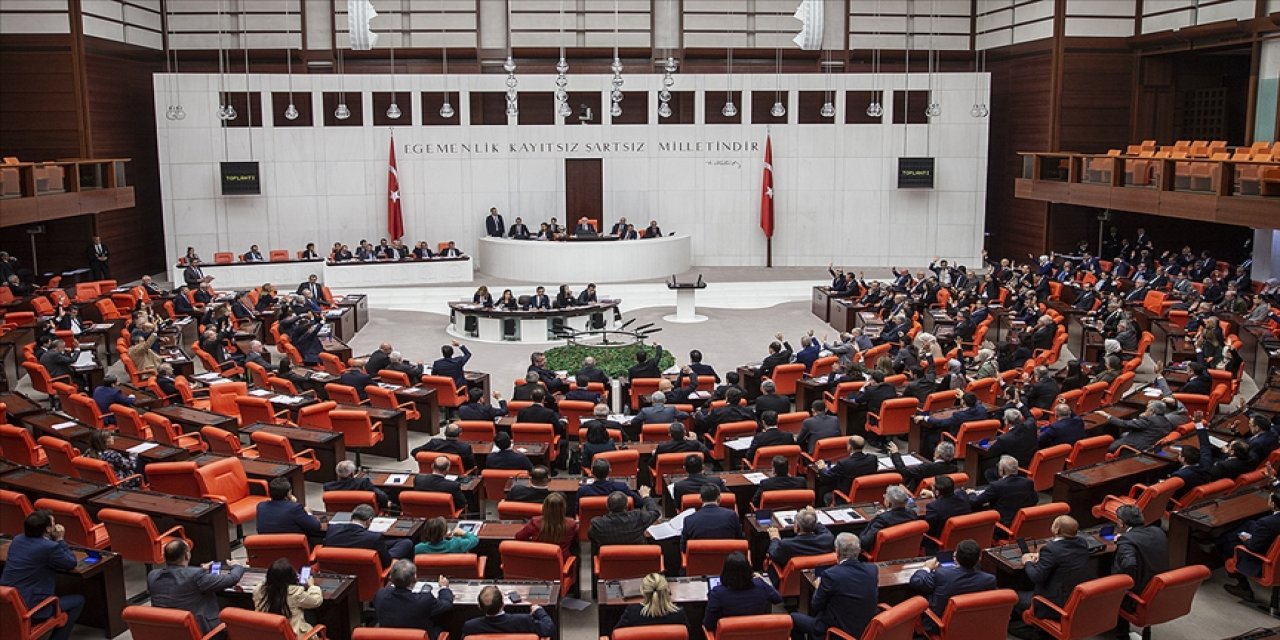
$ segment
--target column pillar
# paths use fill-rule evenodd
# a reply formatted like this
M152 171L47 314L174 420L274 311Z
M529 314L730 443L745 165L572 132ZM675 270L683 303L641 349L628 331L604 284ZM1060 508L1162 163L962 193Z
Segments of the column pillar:
M1255 229L1254 234L1252 258L1253 259L1251 275L1254 281L1265 281L1272 278L1280 278L1280 230L1272 229Z

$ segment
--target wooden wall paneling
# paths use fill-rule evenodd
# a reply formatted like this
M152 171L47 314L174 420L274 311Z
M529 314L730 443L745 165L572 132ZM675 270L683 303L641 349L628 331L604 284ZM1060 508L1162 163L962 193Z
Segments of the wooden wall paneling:
M447 92L449 101L454 110L453 116L449 118L441 117L439 111L444 102L446 93L441 92L423 92L421 96L422 122L424 126L457 126L461 124L462 103L458 92Z
M1048 220L1046 203L1015 198L1014 181L1022 173L1022 160L1017 152L1038 148L1047 149L1050 142L1049 95L1051 91L1050 73L1051 51L1014 47L988 57L988 70L991 75L990 130L1002 134L990 136L989 148L986 228L988 235L988 249L993 256L1009 256L1019 258L1043 252L1048 244Z
M1130 110L1132 102L1129 93L1132 82L1131 54L1125 49L1105 51L1100 49L1076 49L1069 47L1064 51L1062 95L1060 99L1059 129L1059 150L1087 153L1103 153L1112 148L1123 148L1130 140Z
M0 103L0 148L5 156L15 156L28 162L80 156L78 108L74 86L73 60L69 35L33 36L6 35L0 43Z
M362 126L364 117L363 108L363 99L360 91L344 91L342 92L323 92L322 103L324 111L322 118L324 126L340 126L357 127ZM351 116L344 120L337 119L334 114L337 107L344 100Z
M570 158L564 160L564 166L566 197L566 206L563 225L571 231L577 224L580 217L585 216L596 221L600 229L604 232L603 211L603 175L602 158Z
M60 273L67 270L88 266L86 251L92 235L93 217L87 215L50 220L42 223L46 232L35 236L35 249L38 260L39 273ZM0 236L5 238L3 249L17 258L24 268L33 267L31 238L25 231L27 224L0 229ZM113 253L117 250L111 247Z
M624 91L622 104L623 110L622 114L611 118L611 124L624 125L644 125L649 123L649 107L647 101L648 93L641 91Z
M704 123L709 124L738 124L742 122L743 114L743 100L742 91L738 90L732 92L720 91L704 91ZM724 117L722 110L731 94L737 111L733 117Z
M470 92L468 96L470 107L470 124L475 125L507 125L505 93L501 92Z
M553 125L556 117L554 103L554 94L550 92L520 92L518 99L519 112L517 118L517 123L521 125ZM504 110L505 108L505 96L504 99Z

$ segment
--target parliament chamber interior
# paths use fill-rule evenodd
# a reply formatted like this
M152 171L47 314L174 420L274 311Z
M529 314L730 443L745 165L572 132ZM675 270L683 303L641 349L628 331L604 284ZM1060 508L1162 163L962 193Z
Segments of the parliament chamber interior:
M23 639L250 640L759 640L1256 639L1280 637L1280 0L0 0L0 637Z

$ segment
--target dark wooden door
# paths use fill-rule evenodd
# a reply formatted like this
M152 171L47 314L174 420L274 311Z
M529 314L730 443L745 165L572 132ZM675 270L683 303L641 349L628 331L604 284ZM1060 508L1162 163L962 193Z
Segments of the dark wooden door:
M603 193L602 159L565 159L566 208L564 222L565 226L571 233L580 218L584 216L596 222L597 229L604 233L602 217Z

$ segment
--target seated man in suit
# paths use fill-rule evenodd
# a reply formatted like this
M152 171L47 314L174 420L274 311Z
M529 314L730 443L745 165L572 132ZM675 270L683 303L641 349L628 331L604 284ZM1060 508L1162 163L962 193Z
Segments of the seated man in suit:
M1250 602L1256 601L1248 577L1261 577L1262 567L1261 562L1255 557L1238 549L1242 547L1250 552L1265 556L1280 532L1280 490L1273 489L1269 497L1270 512L1247 522L1223 535L1219 541L1219 546L1224 558L1235 557L1237 573L1229 574L1238 583L1224 585L1224 589L1232 595Z
M498 406L494 407L485 401L483 387L473 387L468 390L468 402L458 407L458 416L459 420L478 421L491 421L504 416L508 414L506 402L497 391L492 392L492 398L498 402Z
M214 574L205 566L190 566L191 555L189 546L185 540L177 539L166 544L163 550L166 566L151 570L147 576L147 589L151 596L151 606L184 610L192 612L202 632L207 633L220 625L218 595L237 584L246 570L245 566L225 561L221 572Z
M908 466L904 462L896 443L890 439L887 445L887 452L896 471L903 477L905 485L913 491L919 486L921 481L927 478L958 472L959 467L955 460L955 446L950 442L941 442L934 450L933 460Z
M695 349L690 351L690 363L687 365L689 373L685 373L683 369L676 382L676 386L684 386L684 379L693 373L699 376L712 378L716 384L720 383L721 379L712 366L702 363L703 355L700 350Z
M1060 394L1060 386L1054 378L1047 367L1042 365L1034 368L1034 377L1025 380L1023 400L1029 407L1047 410L1051 409L1054 399Z
M465 345L453 340L450 345L441 346L442 357L433 362L431 370L432 375L449 377L453 379L456 388L466 387L465 367L472 354ZM454 348L460 349L461 355L454 355Z
M325 547L370 549L376 551L383 566L390 566L394 559L411 559L413 555L413 541L406 538L395 540L384 539L383 535L367 529L375 515L373 508L366 504L360 504L352 510L350 523L330 523L323 543ZM419 488L415 481L415 490L429 490Z
M709 403L693 415L695 430L702 434L715 435L720 425L735 422L751 421L756 423L756 416L752 410L742 404L744 394L736 388L730 388L726 394L726 405L711 409Z
M619 490L609 494L606 501L608 513L590 520L589 537L597 549L602 546L613 544L646 544L645 534L646 529L660 518L661 514L653 498L646 496L633 508L629 508L628 496Z
M517 217L514 223L510 227L507 236L512 239L528 240L530 237L530 233L528 227L523 222L521 217Z
M1012 456L1022 468L1028 467L1037 450L1038 433L1035 421L1027 418L1019 411L1013 408L1004 410L1003 419L1006 431L998 436L986 448L981 450L979 456L979 467L984 470L984 476L987 482L995 482L1000 476L995 464L1003 456Z
M632 490L628 484L624 482L610 479L611 466L608 460L601 458L592 461L591 469L593 479L590 483L579 486L578 497L601 496L606 496L616 492L620 492L629 497L637 504L649 495L649 486L641 486L639 491Z
M532 405L522 409L517 413L516 422L521 423L548 424L552 425L558 435L564 435L566 420L554 409L548 405L550 397L545 389L538 387L533 390L531 397Z
M915 510L907 506L911 495L903 485L892 485L886 489L883 503L886 510L875 516L859 536L862 547L874 550L878 532L882 529L920 519Z
M1131 419L1120 419L1100 410L1095 412L1107 419L1109 425L1118 429L1121 435L1109 447L1109 452L1114 452L1122 446L1126 446L1140 450L1147 450L1174 428L1166 416L1169 408L1160 399L1147 401L1146 410Z
M997 583L995 576L979 569L978 564L982 550L974 540L968 539L959 542L954 551L954 562L949 566L942 566L936 557L925 562L924 568L918 569L910 578L910 586L912 590L928 598L930 610L941 618L951 598L958 595L995 590ZM937 632L937 627L928 616L921 616L926 629Z
M335 467L336 480L324 483L323 491L370 491L374 493L380 509L385 509L389 503L389 497L384 491L373 484L369 478L358 474L358 469L354 462L349 460L341 460Z
M637 440L644 424L672 423L690 418L689 414L666 404L666 396L660 391L654 391L650 397L650 405L644 407L634 416L629 424L630 428L627 432L630 438Z
M771 525L767 531L770 540L767 554L771 562L769 569L774 583L778 583L779 577L774 569L783 570L792 558L827 554L832 551L834 543L834 535L818 521L817 513L813 507L807 507L796 514L794 521L794 529L795 533L794 537L783 538L778 528Z
M351 387L356 390L361 399L367 399L367 393L365 387L375 383L373 377L365 371L363 361L359 360L352 360L347 367L339 377L338 384Z
M812 616L796 613L791 614L796 636L813 640L824 640L828 628L834 627L853 635L861 636L869 622L878 612L878 570L875 564L861 561L860 556L862 547L857 536L847 531L835 537L835 549L838 565L818 570L819 584L813 594L810 606Z
M575 381L580 377L584 377L588 383L595 382L605 384L607 388L610 381L609 377L603 370L598 367L594 357L589 356L584 358L582 366L575 374ZM578 384L580 388L585 389L586 385Z
M1055 421L1040 429L1038 437L1038 447L1042 449L1060 444L1073 444L1086 436L1083 419L1073 413L1071 406L1062 402L1054 407Z
M948 519L953 516L964 515L972 512L972 506L969 501L967 493L963 488L957 490L953 479L945 474L934 478L934 489L921 491L919 497L923 499L931 497L935 499L926 505L925 521L930 525L929 535L935 538L940 536Z
M683 496L687 494L701 495L702 486L715 485L720 491L724 491L726 487L723 479L717 476L709 476L704 473L704 457L699 455L691 454L684 459L684 469L688 475L684 478L675 482L673 490L673 498L676 505L680 504Z
M761 416L763 430L757 433L753 438L746 454L745 460L754 461L756 453L761 447L792 445L796 444L795 438L791 433L779 430L777 426L778 414L771 410L767 410Z
M85 607L85 597L79 594L55 595L57 572L69 572L79 563L65 540L65 528L55 523L53 515L47 510L41 509L30 513L23 522L23 534L14 537L10 544L4 569L0 576L0 585L14 588L28 609L35 607L48 598L55 597L59 609L67 615L67 622L52 632L51 640L67 640L71 635L76 622ZM34 613L32 622L39 623L53 615L53 607L46 607ZM213 611L215 621L217 609L215 604Z
M450 494L453 498L454 508L465 508L467 501L459 482L448 477L451 465L449 459L443 456L437 456L433 461L431 474L416 474L413 485L414 491L427 491Z
M556 632L555 623L543 608L537 605L531 605L529 614L508 614L503 611L505 596L499 588L490 584L482 589L477 599L483 617L467 619L462 628L462 637L479 634L528 634L544 637L554 636Z
M767 411L773 411L778 414L790 412L791 406L791 400L786 396L776 393L776 384L771 380L766 379L761 382L760 387L761 395L757 397L754 403L754 409L757 417L762 416Z
M430 452L455 454L459 456L465 469L476 469L476 462L470 444L460 440L462 432L461 428L457 423L446 425L443 438L438 436L411 451L411 457L416 457L417 453L425 451Z
M771 342L768 348L769 354L762 361L758 369L760 376L765 377L771 377L774 369L779 365L790 363L793 354L791 345L784 339L783 334L779 332L775 336L775 341Z
M628 369L628 380L634 380L640 378L661 378L660 366L663 350L661 345L657 341L653 341L654 352L651 356L645 348L638 348L633 356L637 362Z
M1134 579L1135 586L1129 591L1140 595L1154 576L1169 570L1169 549L1167 537L1159 522L1147 526L1141 509L1133 505L1124 505L1115 510L1119 525L1116 531L1116 552L1111 565L1111 574L1125 574ZM1121 617L1117 622L1116 636L1128 638L1129 622ZM1134 603L1127 597L1121 606L1133 612Z
M1014 607L1015 620L1020 620L1024 611L1031 608L1034 596L1040 596L1060 607L1065 605L1074 588L1083 582L1095 578L1096 574L1091 567L1089 546L1085 540L1078 536L1078 522L1070 516L1064 515L1056 518L1050 527L1054 538L1036 552L1024 554L1021 559L1027 577L1034 587L1033 591L1019 591L1019 602ZM1048 607L1036 605L1035 615L1047 619L1059 619L1058 614ZM1016 629L1011 630L1017 636Z
M694 453L701 453L706 457L710 457L710 452L706 445L699 440L695 434L687 433L683 424L679 422L672 422L669 426L668 431L670 439L660 443L655 448L654 456L669 453L685 452Z
M419 592L414 591L418 576L414 563L408 560L398 560L393 563L388 576L389 585L379 590L374 596L373 607L379 625L383 627L396 628L421 629L427 632L429 640L436 640L442 631L433 618L452 609L454 597L446 576L438 576L439 589L433 594L429 588Z
M926 456L931 456L934 447L941 439L941 433L945 431L955 436L963 423L988 419L988 411L975 394L957 391L960 396L962 408L946 418L940 418L920 416L913 418L916 422L924 423L924 436L920 453Z
M699 493L702 505L699 509L685 518L681 539L681 549L686 550L690 540L718 539L741 539L743 535L742 523L735 509L722 508L719 503L721 491L716 484L704 484Z
M1211 480L1228 479L1234 479L1242 474L1253 470L1256 466L1250 459L1248 442L1242 439L1235 439L1225 445L1220 449L1214 446L1210 440L1203 416L1198 413L1195 427L1200 448L1202 468L1206 469Z
M512 486L505 496L506 500L521 502L541 502L551 493L549 489L550 472L547 467L539 465L534 467L529 473L529 482Z
M819 460L814 463L820 471L820 486L824 485L847 494L850 490L853 480L859 477L878 473L878 460L876 455L864 452L866 442L862 436L849 436L847 443L847 450L849 455L833 464L825 460ZM832 504L834 497L833 490L820 494L821 504Z
M403 357L402 353L398 351L393 351L387 364L386 369L399 372L405 374L409 379L411 383L416 384L424 373L424 368L422 363L415 363Z
M269 494L271 500L257 504L256 530L258 534L303 534L320 538L323 534L320 522L298 503L292 492L292 483L286 478L280 477L272 480L269 484Z
M826 404L822 399L812 401L810 408L811 417L804 420L796 441L806 453L813 453L816 443L823 438L836 437L843 434L843 430L838 421L838 417L827 412Z
M593 404L599 403L602 399L599 393L591 390L589 387L591 380L586 374L579 372L575 377L575 388L567 393L564 398L565 400L590 402Z
M527 471L533 471L533 465L526 454L512 449L511 436L505 432L497 432L493 441L493 450L487 457L485 461L485 468L492 469L505 469L509 470L520 469Z
M796 476L790 475L791 464L789 459L783 456L774 456L771 460L773 475L762 480L758 485L752 500L752 504L758 507L764 494L771 491L784 490L802 490L807 488L807 480L802 476Z
M1018 461L1010 455L999 458L996 468L1000 477L980 491L970 495L970 503L976 511L992 507L1000 513L1000 521L1006 526L1010 526L1019 509L1038 504L1039 499L1032 480L1020 475Z
M585 216L581 216L574 230L574 235L581 237L594 237L598 235L594 226L591 225L589 219Z

